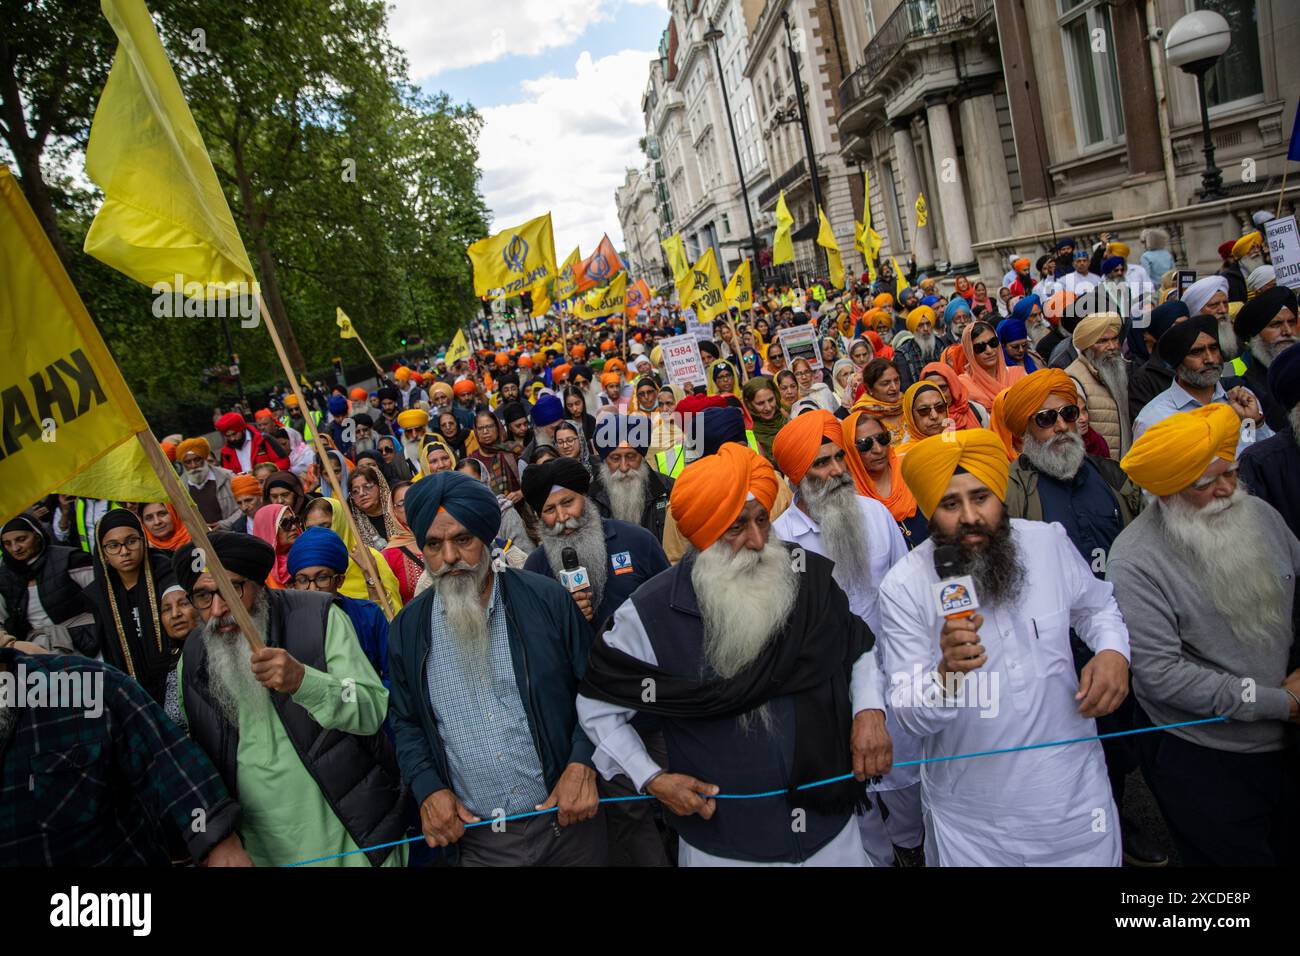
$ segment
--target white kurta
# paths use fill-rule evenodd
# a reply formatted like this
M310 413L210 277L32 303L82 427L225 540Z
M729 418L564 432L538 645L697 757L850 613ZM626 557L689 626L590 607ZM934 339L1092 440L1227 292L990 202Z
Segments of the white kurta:
M577 699L577 713L584 731L595 746L593 761L597 770L608 780L620 773L626 774L640 793L651 777L664 769L649 754L640 736L630 723L637 711L579 695ZM613 626L600 637L610 646L652 665L657 665L657 658L633 602L629 599L619 607L613 618ZM866 709L884 709L881 675L877 667L874 652L867 652L853 664L850 686L852 709L855 714ZM803 862L800 866L868 866L870 862L858 838L854 821L850 820L843 832ZM679 866L780 866L789 864L762 864L714 856L691 846L684 840L679 840Z
M1023 590L1014 607L982 607L980 638L989 659L961 681L957 705L944 703L936 672L942 619L932 597L934 539L920 545L892 569L880 588L881 638L890 671L891 702L902 725L923 738L926 759L1094 736L1096 721L1081 716L1074 696L1079 688L1068 637L1071 626L1092 651L1115 650L1129 658L1128 634L1108 583L1095 578L1059 525L1012 519L1013 534L1026 575ZM1083 743L925 764L922 773L929 860L940 865L1120 865L1120 829L1100 741Z

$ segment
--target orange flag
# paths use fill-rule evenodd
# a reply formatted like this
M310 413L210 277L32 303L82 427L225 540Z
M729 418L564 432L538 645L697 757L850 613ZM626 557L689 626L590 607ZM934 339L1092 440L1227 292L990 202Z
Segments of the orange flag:
M640 277L634 285L627 290L625 309L629 318L634 318L642 308L648 306L653 296L651 291L644 279Z
M622 271L624 267L606 233L602 238L595 251L575 267L574 276L577 282L577 291L582 292L609 280Z

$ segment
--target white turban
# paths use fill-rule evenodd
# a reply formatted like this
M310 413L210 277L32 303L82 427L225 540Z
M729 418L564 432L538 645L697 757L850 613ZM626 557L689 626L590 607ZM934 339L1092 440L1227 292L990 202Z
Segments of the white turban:
M1182 297L1182 301L1187 305L1190 315L1194 316L1203 312L1205 304L1217 293L1221 292L1226 296L1228 292L1228 283L1226 278L1218 275L1200 279L1187 288Z
M1247 279L1247 286L1248 290L1254 292L1258 291L1268 283L1276 280L1274 266L1266 264L1258 267L1251 272Z

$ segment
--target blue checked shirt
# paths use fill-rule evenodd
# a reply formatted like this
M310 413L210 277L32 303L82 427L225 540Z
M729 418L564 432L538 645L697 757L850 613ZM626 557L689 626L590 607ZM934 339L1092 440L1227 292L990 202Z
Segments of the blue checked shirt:
M494 579L488 605L490 680L484 681L473 674L475 663L466 656L448 626L441 598L436 595L432 607L432 638L426 666L426 686L446 752L451 786L458 798L477 815L487 820L498 809L509 815L534 810L549 794L516 679L508 640L507 621L498 578Z

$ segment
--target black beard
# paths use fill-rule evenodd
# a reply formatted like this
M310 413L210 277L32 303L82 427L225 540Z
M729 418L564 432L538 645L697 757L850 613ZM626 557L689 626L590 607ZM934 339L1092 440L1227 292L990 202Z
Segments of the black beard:
M931 537L937 546L947 545L956 547L960 553L959 573L971 575L976 585L979 599L984 607L1015 604L1023 588L1025 575L1012 534L1009 515L1004 506L999 524L990 532L987 546L982 550L970 550L962 542L963 535L989 531L984 525L959 524L952 536L942 535L931 525Z

